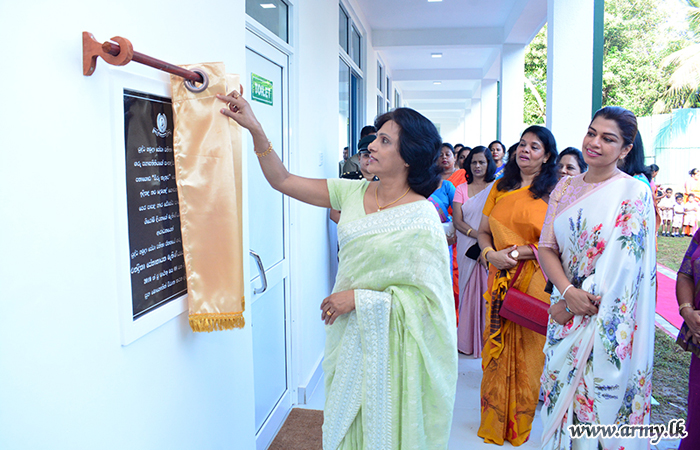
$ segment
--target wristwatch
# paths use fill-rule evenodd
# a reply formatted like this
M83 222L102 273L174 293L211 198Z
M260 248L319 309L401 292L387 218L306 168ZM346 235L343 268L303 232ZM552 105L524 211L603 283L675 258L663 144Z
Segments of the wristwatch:
M514 249L513 251L509 253L510 257L513 259L517 260L519 256L519 253L517 249Z

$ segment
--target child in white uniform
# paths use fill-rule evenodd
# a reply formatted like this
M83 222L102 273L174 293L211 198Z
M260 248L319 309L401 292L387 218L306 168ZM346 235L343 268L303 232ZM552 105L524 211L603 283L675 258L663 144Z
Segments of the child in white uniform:
M683 222L684 227L683 231L686 236L693 236L697 228L697 218L698 204L694 194L690 193L686 202L684 206L685 212Z
M671 236L674 211L673 210L676 203L673 197L673 189L668 187L665 191L665 196L660 199L657 205L660 217L662 221L660 235L668 237Z
M683 194L677 192L675 197L676 203L674 206L673 211L674 213L672 223L672 237L681 237L681 229L683 225L683 220L685 213L685 208L683 202Z

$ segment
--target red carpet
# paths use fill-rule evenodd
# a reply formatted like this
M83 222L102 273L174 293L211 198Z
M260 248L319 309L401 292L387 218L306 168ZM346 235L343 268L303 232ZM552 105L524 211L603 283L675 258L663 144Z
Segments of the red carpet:
M657 273L658 288L657 299L656 312L677 328L682 326L683 320L678 311L678 305L675 294L675 280L665 275L659 270ZM668 271L674 272L673 271L659 264L657 267L664 268Z

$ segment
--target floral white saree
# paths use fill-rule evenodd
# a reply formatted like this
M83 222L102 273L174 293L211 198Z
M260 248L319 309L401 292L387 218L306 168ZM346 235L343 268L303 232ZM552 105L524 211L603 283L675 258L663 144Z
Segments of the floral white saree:
M339 266L334 292L354 289L356 310L338 318L327 330L325 357L323 364L326 389L322 445L325 450L348 449L446 449L450 433L457 377L456 320L452 292L448 251L443 229L434 207L427 201L414 202L367 215L364 210L363 197L369 182L329 178L328 185L332 206L342 212L338 228Z
M649 186L621 173L602 183L590 184L583 181L583 175L561 180L551 195L547 216L540 240L540 247L551 247L559 251L565 273L573 286L603 297L597 315L590 317L576 316L563 327L550 319L544 352L546 360L542 381L545 398L542 414L544 425L542 449L612 449L616 450L647 449L649 439L594 438L572 437L568 425L583 424L647 424L649 419L654 338L656 263L654 232L654 207ZM552 305L561 300L561 294L555 289L551 296Z

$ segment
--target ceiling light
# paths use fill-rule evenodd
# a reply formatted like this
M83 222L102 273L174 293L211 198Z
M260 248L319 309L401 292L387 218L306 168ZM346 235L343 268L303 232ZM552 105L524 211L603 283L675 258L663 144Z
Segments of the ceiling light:
M436 85L440 85L442 84L441 81L434 81L433 84Z
M443 56L442 53L431 53L431 57L434 58L441 58Z
M265 9L269 9L276 8L276 5L275 5L271 3L264 3L259 5Z

